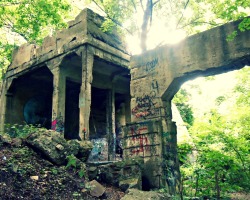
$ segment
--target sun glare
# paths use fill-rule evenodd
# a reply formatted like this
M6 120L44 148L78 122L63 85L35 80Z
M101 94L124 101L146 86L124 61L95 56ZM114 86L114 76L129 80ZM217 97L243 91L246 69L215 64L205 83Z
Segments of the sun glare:
M153 24L148 33L147 40L147 46L148 50L153 49L159 46L167 44L175 44L179 42L185 38L187 33L183 30L176 30L175 27L175 23L173 23L169 26L167 27L164 23L163 21L158 21L157 23ZM127 44L129 52L133 55L139 54L141 53L140 42L140 38L136 35L130 36L132 35L128 35L126 39Z

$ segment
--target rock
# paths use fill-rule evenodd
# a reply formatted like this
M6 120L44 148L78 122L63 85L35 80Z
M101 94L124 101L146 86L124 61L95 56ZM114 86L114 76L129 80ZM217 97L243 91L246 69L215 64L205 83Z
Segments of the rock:
M37 176L30 176L31 179L37 181L39 180L39 177Z
M137 185L140 184L140 177L138 178L132 178L124 180L119 181L119 187L123 192L127 192L125 191L132 188L136 188L140 187Z
M13 138L12 141L11 145L15 147L21 147L22 145L22 139L18 138Z
M65 140L63 135L55 131L51 130L45 130L41 129L41 130L33 133L29 135L26 139L26 141L33 149L38 151L42 153L47 159L53 163L58 165L62 165L66 163L67 162L66 160L67 156L72 155L76 156L76 157L82 161L86 161L92 148L92 143L88 141L83 141L73 140L67 141Z
M0 135L0 141L6 144L11 144L12 143L12 139L11 138L8 134L3 133L1 134Z
M99 197L103 195L105 191L105 189L100 183L95 180L91 180L93 181L89 182L90 188L90 195L94 196L95 197Z
M135 189L129 189L127 194L123 197L122 196L121 200L136 200L134 199L139 200L165 200L170 199L170 196L169 196L165 194L154 191L142 191Z
M64 164L66 160L66 156L70 154L70 148L67 142L61 134L55 131L49 130L43 130L31 134L26 138L26 142L32 147L36 150L37 150L47 157L50 161L58 165L60 165Z
M64 148L61 144L57 144L59 145L56 145L56 149L61 150L61 151L65 149Z
M93 147L92 143L89 141L69 140L71 141L68 141L71 150L73 155L74 155L83 162L86 162L88 158Z

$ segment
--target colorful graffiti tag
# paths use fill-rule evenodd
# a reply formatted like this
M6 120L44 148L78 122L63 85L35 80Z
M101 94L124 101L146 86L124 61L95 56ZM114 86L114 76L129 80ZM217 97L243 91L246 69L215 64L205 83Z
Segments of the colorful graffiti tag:
M160 115L160 108L157 108L156 105L158 103L154 102L154 100L155 96L146 95L142 97L137 97L136 100L136 105L132 110L132 116L133 114L136 118L140 118L145 119L149 117L152 117Z
M52 121L51 125L51 129L58 132L63 133L64 131L64 125L63 118L61 117L60 117L56 118L56 119Z
M108 143L106 138L99 138L97 139L92 139L91 142L92 142L94 146L92 150L88 159L88 162L94 162L107 161L108 159Z

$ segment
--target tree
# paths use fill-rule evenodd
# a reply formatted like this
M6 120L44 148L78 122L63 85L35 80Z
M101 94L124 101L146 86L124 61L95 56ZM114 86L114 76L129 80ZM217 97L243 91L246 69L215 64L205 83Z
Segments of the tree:
M230 112L226 114L220 114L217 108L212 109L209 113L205 114L203 118L195 119L194 124L189 130L193 139L193 145L185 144L179 146L179 153L182 155L181 158L186 157L187 151L185 151L187 145L190 153L190 147L193 152L197 152L195 158L196 158L193 163L186 159L182 162L181 170L183 177L183 188L185 195L190 195L199 196L203 195L214 196L218 199L222 196L224 196L233 191L250 191L249 179L250 177L250 158L249 154L250 148L250 136L249 132L250 128L250 108L249 104L250 90L249 86L250 84L250 67L246 67L238 72L238 82L235 88L230 95L232 98L236 98L236 101L229 98L223 98L217 106L221 104L228 104ZM195 192L193 194L191 188L193 188ZM231 104L235 101L234 105Z
M107 21L103 24L104 31L107 31L114 26L118 26L125 30L131 34L136 34L140 35L141 47L142 51L147 51L147 40L152 24L156 24L160 21L164 21L164 26L170 26L175 29L185 29L188 34L203 31L230 21L241 19L249 15L249 10L250 0L220 0L216 1L212 0L195 0L193 1L187 0L172 1L166 0L103 0L91 0L94 2L105 12L107 16ZM239 30L242 31L250 30L250 18L246 18L239 24ZM238 33L235 32L231 34L231 39ZM158 41L160 45L162 41Z
M70 6L67 0L2 0L0 3L0 31L2 34L0 38L0 75L6 68L10 62L11 58L11 54L14 48L19 45L23 42L29 42L36 43L40 44L45 36L52 34L56 30L66 26L65 20L65 16L70 11ZM17 39L13 41L16 36Z
M176 104L177 107L183 120L186 124L187 128L191 127L193 125L194 119L192 108L190 104L188 102L190 95L190 93L186 92L188 91L184 89L180 89L173 99L173 103Z
M241 19L249 14L249 8L250 0L220 0L216 1L210 0L181 0L177 1L167 0L85 0L90 2L94 2L106 15L107 20L103 24L103 31L108 31L115 26L120 27L126 34L137 35L141 43L142 52L148 50L148 38L152 36L153 30L158 33L163 31L167 32L180 29L185 29L188 34L199 32L232 20ZM4 0L0 2L0 28L6 28L13 33L16 33L24 38L28 42L33 42L40 43L44 37L65 26L65 19L70 10L69 2L73 4L73 0ZM9 38L0 38L0 52L4 52L1 56L0 71L10 63L10 53L13 48L21 44L17 42L9 42ZM250 19L248 18L243 20L239 27L240 31L250 30ZM156 36L155 47L164 43L164 38ZM154 28L160 21L161 27ZM234 32L231 36L235 36L238 32Z

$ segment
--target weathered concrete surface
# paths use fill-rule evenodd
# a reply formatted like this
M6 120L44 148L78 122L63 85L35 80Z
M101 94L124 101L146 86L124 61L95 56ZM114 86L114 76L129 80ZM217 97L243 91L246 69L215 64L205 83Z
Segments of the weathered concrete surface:
M117 187L119 187L124 191L125 191L130 188L142 189L143 185L142 181L142 177L143 159L137 159L139 158L135 159L129 159L113 163L96 162L94 163L87 163L88 167L88 176L90 180L96 179L99 181L107 183Z
M13 55L13 61L6 74L6 78L1 86L0 119L1 131L4 123L20 123L24 122L23 111L26 104L30 99L39 95L50 98L49 109L50 118L43 121L50 123L52 129L63 134L68 139L80 138L84 140L91 138L106 138L108 142L109 160L114 160L116 137L124 143L124 158L135 157L143 157L145 169L143 173L143 177L151 188L158 188L167 184L170 193L175 194L179 189L180 174L177 153L177 136L176 125L172 121L171 100L183 82L200 75L207 76L242 68L250 62L250 31L239 32L238 36L231 42L226 41L226 35L237 29L238 22L230 23L190 37L176 45L166 45L137 56L132 56L129 64L130 58L116 33L110 34L103 33L99 28L103 18L85 8L69 25L67 29L57 32L55 36L46 38L41 47L31 44L26 44L17 49ZM56 148L61 149L60 145Z
M1 87L0 122L0 129L3 130L4 123L24 123L23 110L28 101L32 98L36 96L48 97L49 111L46 115L51 117L44 118L44 122L51 124L44 126L65 134L66 139L88 139L90 134L94 134L93 129L89 128L90 124L93 126L90 122L91 102L92 89L96 88L107 91L113 91L112 102L117 104L126 103L126 112L129 113L129 100L125 102L121 102L121 100L115 100L115 95L120 94L124 95L129 99L129 83L130 79L128 66L130 57L126 52L124 44L115 31L109 34L101 32L100 27L104 18L88 9L84 9L73 21L69 22L68 28L57 32L54 37L47 36L40 47L34 44L24 44L13 52L13 60L6 73L4 82ZM114 119L107 121L108 115L96 125L105 124L102 129L115 133ZM97 109L98 112L93 118L98 116L101 111ZM103 102L105 102L107 97L103 95ZM115 112L115 109L105 111L108 112ZM108 149L114 149L113 146ZM46 70L46 74L42 73ZM109 140L113 140L112 136ZM34 73L38 71L41 73Z
M26 68L26 66L36 65L66 53L84 44L90 44L99 48L105 48L106 51L111 52L125 58L129 58L125 50L125 47L116 33L110 34L103 33L100 29L100 27L104 19L104 18L95 13L89 9L84 9L76 18L76 19L68 23L68 28L57 32L55 36L49 37L51 36L46 37L41 46L38 46L34 44L25 44L16 49L13 55L13 60L10 66L7 71L7 76L21 71Z
M132 137L128 138L126 133L124 136L127 145L124 149L128 148L132 150L137 148L139 152L134 152L135 155L144 157L151 154L152 159L154 157L153 152L161 152L159 157L161 165L152 166L152 171L158 172L159 166L163 166L163 171L152 176L155 180L159 180L159 184L167 182L169 192L173 194L178 191L180 176L177 153L177 136L176 125L172 121L171 104L171 100L180 87L182 83L198 76L208 76L242 68L246 65L250 63L250 31L240 32L233 41L227 41L226 38L228 34L237 29L239 22L233 22L192 36L175 45L166 45L137 56L132 56L130 64L131 68L131 124L127 127L134 127L131 132L136 134L136 138ZM158 121L160 128L155 127L151 130L154 141L161 141L152 151L148 149L149 139L146 139L147 135L144 130L145 123L150 123L153 121ZM163 178L158 177L165 177L165 182ZM137 128L138 124L141 127ZM137 133L143 133L143 135Z
M200 76L207 76L222 73L241 68L250 63L250 31L239 32L233 41L226 41L227 35L237 29L239 22L235 22L229 23L192 36L175 45L166 45L156 49L147 52L141 55L131 57L131 65L132 69L131 71L132 79L131 96L134 98L146 92L144 88L151 88L150 92L155 89L160 94L155 96L157 97L170 100L178 90L180 85L185 81ZM143 80L143 87L138 87Z

